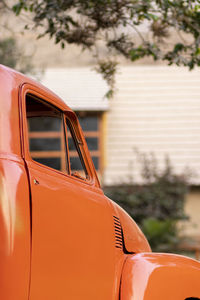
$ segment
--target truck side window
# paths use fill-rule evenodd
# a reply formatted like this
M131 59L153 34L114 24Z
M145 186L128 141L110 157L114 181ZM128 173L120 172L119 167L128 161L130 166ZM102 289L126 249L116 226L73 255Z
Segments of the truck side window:
M66 150L65 145L65 139L63 121L62 113L54 107L50 105L45 102L39 100L35 97L28 94L26 98L26 107L28 127L29 144L29 148L32 159L42 164L52 168L63 172L67 172Z
M81 148L81 143L78 139L75 133L69 120L66 119L67 136L69 153L70 171L72 176L74 176L84 180L89 178L86 167L85 166L81 151L80 146Z

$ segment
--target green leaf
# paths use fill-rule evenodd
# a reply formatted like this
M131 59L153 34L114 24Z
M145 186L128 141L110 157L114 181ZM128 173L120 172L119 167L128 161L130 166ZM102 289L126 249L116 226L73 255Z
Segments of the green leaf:
M177 53L183 50L184 49L184 45L181 43L177 43L179 44L176 44L173 51L176 53Z
M153 14L148 14L148 15L152 20L157 21L159 18L157 15Z
M194 9L196 11L194 12L199 12L200 8L200 5L195 5Z
M19 3L15 5L12 7L12 9L18 17L18 15L19 15L23 7L23 4L21 3Z
M109 99L112 98L113 94L114 91L111 89L105 94L105 97Z
M200 55L200 48L197 48L195 52L195 55L198 55L196 56Z

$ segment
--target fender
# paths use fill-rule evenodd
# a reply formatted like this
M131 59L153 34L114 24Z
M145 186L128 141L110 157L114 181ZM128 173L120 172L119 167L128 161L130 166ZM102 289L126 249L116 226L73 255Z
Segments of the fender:
M171 254L149 253L144 253L127 256L122 273L121 284L121 300L191 300L191 299L195 300L200 299L200 264L198 261L178 255Z
M114 215L117 215L120 220L121 225L123 234L124 242L126 253L132 254L134 253L151 252L151 249L149 244L146 238L139 227L138 226L130 216L118 205L115 202L108 198L110 204Z

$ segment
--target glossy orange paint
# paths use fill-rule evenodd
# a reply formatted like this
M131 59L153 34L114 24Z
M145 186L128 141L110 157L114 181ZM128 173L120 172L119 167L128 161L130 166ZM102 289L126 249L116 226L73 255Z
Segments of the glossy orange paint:
M84 144L85 161L91 179L87 182L60 172L38 163L32 160L29 152L25 108L25 94L30 93L50 103L63 110L73 123L75 130L78 130L78 124L75 117L67 107L62 107L55 97L55 100L49 91L26 83L21 89L21 93L24 136L24 155L29 173L32 203L32 257L30 299L65 299L67 296L70 299L115 299L117 290L115 284L119 285L120 275L116 276L118 266L122 265L123 252L119 253L115 251L114 229L112 215L107 201L99 187L93 168L92 162L86 151L86 144ZM84 139L80 131L79 131L82 141ZM40 184L35 185L34 180Z
M23 162L19 160L10 160L10 157L0 156L0 226L0 298L3 300L24 299L28 299L29 288L30 264L30 215L28 182Z
M188 298L196 299L200 299L200 264L196 261L182 256L170 254L149 253L147 254L139 254L128 257L125 263L122 274L121 299L126 300L156 300L160 299L165 300L184 300Z
M2 300L53 300L57 299L88 300L118 300L120 296L120 284L122 275L122 295L120 299L127 300L133 285L133 273L137 274L138 270L135 266L131 253L138 253L151 251L147 241L138 227L125 212L109 199L103 195L83 134L76 116L70 108L58 97L46 88L23 75L0 65L0 209L0 294ZM81 142L81 152L89 175L87 180L83 180L41 164L31 159L29 148L25 101L27 93L53 105L72 123L73 129ZM181 260L177 260L177 269L179 264L186 267ZM143 265L137 267L144 271ZM190 276L195 278L194 271ZM193 279L188 278L188 282Z
M125 250L130 253L132 253L151 252L151 249L144 235L140 229L131 217L118 205L112 201L111 202L114 208L115 212L118 216L120 220L122 227L124 238L124 242Z
M16 73L12 73L7 69L1 66L0 75L0 296L2 300L24 299L28 299L30 278L30 256L31 252L30 247L30 224L29 187L24 162L21 156L21 143L19 123L18 89L19 83Z

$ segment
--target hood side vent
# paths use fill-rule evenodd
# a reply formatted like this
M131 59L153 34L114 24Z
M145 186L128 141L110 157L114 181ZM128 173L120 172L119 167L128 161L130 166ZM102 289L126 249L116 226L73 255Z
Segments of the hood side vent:
M114 216L113 217L114 222L115 236L115 247L123 250L123 238L122 229L121 225L120 220L118 217Z

